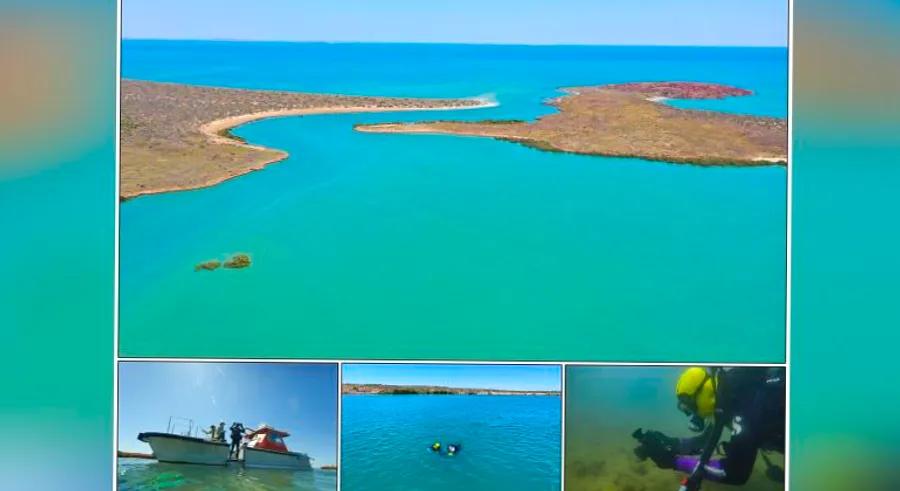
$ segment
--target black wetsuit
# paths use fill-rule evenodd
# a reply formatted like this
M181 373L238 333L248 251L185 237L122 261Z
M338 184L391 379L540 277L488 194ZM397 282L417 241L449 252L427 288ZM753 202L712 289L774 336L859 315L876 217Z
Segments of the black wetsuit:
M239 456L240 445L245 429L242 424L233 424L230 429L231 431L231 447L230 451L236 460Z
M743 484L750 478L759 449L784 452L785 438L786 397L785 388L785 371L781 368L739 367L720 372L718 383L716 404L724 418L723 423L731 432L731 438L721 446L726 456L719 459L711 459L704 472L704 478L728 484ZM711 426L702 434L696 437L679 440L675 467L684 472L691 472L698 461L693 456L700 454L712 430Z

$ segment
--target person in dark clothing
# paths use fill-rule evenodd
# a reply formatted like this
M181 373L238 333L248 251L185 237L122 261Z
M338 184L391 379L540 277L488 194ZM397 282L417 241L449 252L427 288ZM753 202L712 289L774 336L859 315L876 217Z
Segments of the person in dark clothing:
M239 457L240 445L245 432L245 427L239 422L235 422L230 426L230 431L231 443L230 452L234 459L238 459Z
M676 386L679 408L690 417L692 430L702 433L696 437L682 438L670 437L659 431L645 431L639 428L632 434L640 443L634 450L636 456L642 460L650 458L659 468L676 470L691 475L682 489L698 489L701 479L707 479L728 484L741 485L747 482L752 472L759 451L773 451L784 452L786 407L785 372L783 368L743 367L728 369L711 369L692 367L683 372ZM718 444L724 428L730 429L730 441ZM713 451L720 448L724 455L720 458L712 458Z

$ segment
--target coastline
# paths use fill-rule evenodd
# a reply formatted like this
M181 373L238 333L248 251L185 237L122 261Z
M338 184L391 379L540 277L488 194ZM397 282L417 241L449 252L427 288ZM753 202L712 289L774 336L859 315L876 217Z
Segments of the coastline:
M271 158L258 162L250 163L241 171L227 173L197 185L163 187L132 193L122 193L121 201L133 199L142 196L207 188L246 174L263 169L269 165L285 160L290 156L288 152L278 149L245 142L233 136L225 136L232 130L244 124L267 119L295 116L389 112L463 110L496 107L497 103L485 101L479 105L402 108L388 108L376 106L343 107L337 106L306 109L265 111L221 118L201 125L198 129L207 139L208 143L234 145L242 148L275 153Z
M354 96L221 88L151 82L123 81L123 87L129 90L128 97L123 97L123 123L122 174L135 174L137 183L123 181L119 199L123 201L147 195L202 189L259 170L288 158L289 154L283 150L252 144L230 134L233 129L247 123L274 118L296 116L388 112L467 110L494 107L499 103L483 98L441 99ZM161 106L148 109L153 117L146 117L137 109L138 115L126 119L125 110L137 105ZM133 143L124 136L126 130L144 130L141 140ZM255 108L268 105L277 107L260 111L242 112L234 111L232 106ZM159 177L155 183L143 182L149 173L170 173ZM198 161L207 165L203 172L196 171ZM204 111L214 113L210 118L201 115ZM165 106L174 107L174 111L165 112Z
M497 103L486 101L476 105L394 108L388 108L376 106L366 106L344 107L338 106L314 108L276 110L243 114L219 119L201 125L199 129L213 143L237 144L243 146L258 149L268 149L268 147L249 144L241 141L233 137L223 136L223 132L229 131L244 124L265 119L294 116L386 112L437 111L476 109L496 107ZM479 99L470 99L477 102Z
M546 101L560 111L539 118L533 122L513 121L428 121L424 122L359 124L354 126L355 131L375 133L435 134L492 138L517 143L544 151L608 157L635 158L653 161L704 166L787 166L787 121L777 118L675 108L664 102L671 99L714 99L750 95L750 91L730 86L693 82L637 82L599 86L559 88L565 95Z
M495 396L560 396L561 391L521 390L514 390L483 388L465 388L441 386L411 385L368 384L344 383L341 389L342 395L373 395L380 396L425 395L431 396L448 395L457 395L476 396L480 395Z

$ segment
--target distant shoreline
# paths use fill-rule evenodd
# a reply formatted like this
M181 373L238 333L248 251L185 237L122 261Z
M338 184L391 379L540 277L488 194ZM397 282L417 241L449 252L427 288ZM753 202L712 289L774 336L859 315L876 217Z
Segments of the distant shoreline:
M211 87L169 83L122 80L122 95L120 199L125 200L146 195L206 188L287 159L287 152L245 142L229 133L232 129L250 122L279 117L313 115L384 112L431 111L476 109L497 106L495 102L480 98L458 99L440 99L351 96Z
M138 452L132 452L128 451L118 450L117 455L118 458L127 458L149 460L155 460L156 458L152 453Z
M481 388L460 388L441 386L411 385L369 384L342 384L342 395L475 395L508 396L512 395L525 396L559 396L561 391L536 391Z

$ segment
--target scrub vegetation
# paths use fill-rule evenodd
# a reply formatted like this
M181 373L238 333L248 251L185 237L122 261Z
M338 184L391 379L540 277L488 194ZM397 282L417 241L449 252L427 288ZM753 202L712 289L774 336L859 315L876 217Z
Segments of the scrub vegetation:
M395 395L559 395L559 391L531 391L478 388L459 388L440 386L396 385L374 384L344 384L341 391L345 394Z
M618 157L635 157L652 160L703 165L757 166L762 165L787 165L787 121L776 118L729 114L711 111L680 109L664 103L664 99L712 99L750 95L749 91L729 86L688 82L666 82L662 83L637 83L563 89L567 95L549 101L560 111L532 122L512 121L438 121L411 123L392 123L357 125L357 131L381 133L418 133L481 136L520 143L543 150Z
M234 127L250 121L271 117L311 114L394 111L483 107L486 101L471 99L429 99L311 94L295 92L232 89L130 80L123 80L121 84L121 200L142 195L207 187L285 159L287 152L249 144L229 131Z

